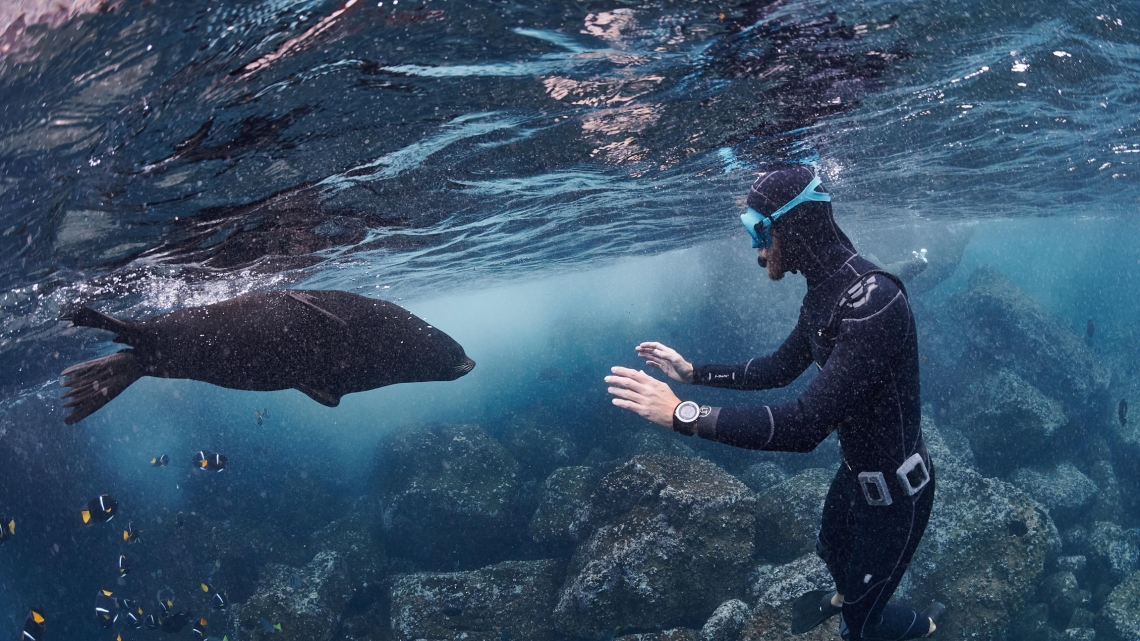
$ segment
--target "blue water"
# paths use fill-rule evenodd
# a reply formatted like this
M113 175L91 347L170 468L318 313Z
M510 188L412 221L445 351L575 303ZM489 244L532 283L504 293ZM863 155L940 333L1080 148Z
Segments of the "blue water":
M589 444L644 424L610 407L600 379L611 364L636 364L632 347L641 340L663 340L697 362L735 362L776 347L793 324L804 286L798 277L771 284L759 269L735 218L757 167L772 160L815 163L831 192L837 217L861 251L889 264L922 247L948 260L946 277L918 295L920 311L935 319L977 266L991 263L1080 334L1091 317L1105 358L1137 353L1140 336L1140 170L1140 11L1135 4L1091 2L517 2L189 1L168 6L125 0L104 13L81 3L73 14L27 8L22 25L0 27L0 270L0 516L19 515L18 538L0 548L0 633L15 637L30 603L52 611L50 638L104 638L89 619L90 593L109 582L119 543L106 531L76 528L75 510L100 492L113 493L144 536L128 585L147 599L168 585L190 603L210 546L166 543L176 513L196 511L231 529L211 541L277 532L272 549L246 550L216 570L237 601L251 593L261 563L304 564L313 532L346 513L375 510L371 489L375 451L386 435L422 423L475 423L503 441L525 424L556 425ZM143 379L96 415L74 427L63 426L58 373L67 366L114 350L98 332L68 329L59 314L80 302L134 319L287 285L348 290L397 302L456 338L480 365L459 381L398 386L349 396L330 410L296 392L240 393L195 382ZM225 452L235 464L222 479L192 477L184 462L201 447ZM924 361L924 396L939 410L953 366ZM793 468L832 465L830 450L786 462ZM946 228L973 232L959 260ZM704 389L706 403L737 404L740 397ZM763 398L789 401L802 382ZM171 467L154 471L149 458L169 454ZM258 427L252 413L264 406L272 416ZM721 452L726 468L743 463Z

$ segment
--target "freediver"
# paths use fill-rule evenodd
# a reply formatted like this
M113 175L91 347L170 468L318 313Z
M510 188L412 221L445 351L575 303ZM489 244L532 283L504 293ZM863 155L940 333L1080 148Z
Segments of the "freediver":
M810 452L833 431L838 431L841 462L827 494L816 548L834 580L836 589L811 591L793 603L792 633L803 633L841 612L840 635L847 641L919 638L933 633L946 608L935 601L922 613L888 601L896 589L927 526L934 498L934 469L921 434L919 368L915 325L903 283L860 255L832 217L830 197L811 167L787 164L761 172L748 193L746 213L740 216L769 278L780 281L787 272L803 274L808 284L795 328L775 353L735 365L692 365L675 350L654 341L639 344L636 354L677 382L741 390L762 390L786 386L796 380L814 360L820 371L795 402L751 408L710 407L679 399L667 384L637 370L616 366L606 378L613 403L661 426L738 447L772 451Z

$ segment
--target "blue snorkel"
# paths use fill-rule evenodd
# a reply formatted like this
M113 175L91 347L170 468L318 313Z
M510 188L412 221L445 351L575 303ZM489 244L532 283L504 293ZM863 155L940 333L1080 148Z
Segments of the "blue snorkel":
M762 214L750 206L745 213L740 216L741 220L752 239L752 248L767 249L772 245L771 227L776 220L803 202L830 202L830 193L815 192L815 188L821 184L821 180L817 175L796 197L768 216Z

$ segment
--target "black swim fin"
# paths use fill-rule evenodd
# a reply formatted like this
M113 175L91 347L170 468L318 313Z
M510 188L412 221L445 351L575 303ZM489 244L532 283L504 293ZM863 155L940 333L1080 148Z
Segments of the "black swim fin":
M792 604L792 619L791 630L792 634L802 634L808 632L842 611L842 607L836 607L831 604L831 598L836 592L827 590L813 590L798 597Z

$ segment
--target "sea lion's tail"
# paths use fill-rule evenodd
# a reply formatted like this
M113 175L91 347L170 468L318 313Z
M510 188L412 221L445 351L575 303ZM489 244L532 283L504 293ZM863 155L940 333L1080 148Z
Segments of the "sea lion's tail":
M124 350L110 355L71 366L62 372L62 385L71 389L63 395L65 408L72 408L70 413L65 417L64 422L69 425L74 424L92 414L116 397L142 375L137 363L131 350Z

